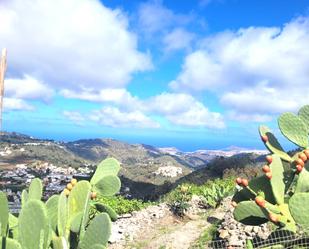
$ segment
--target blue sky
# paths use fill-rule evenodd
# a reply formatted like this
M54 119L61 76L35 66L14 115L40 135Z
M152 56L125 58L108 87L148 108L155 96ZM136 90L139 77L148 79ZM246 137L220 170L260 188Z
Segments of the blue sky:
M94 0L5 0L0 2L0 47L8 48L8 70L6 74L3 125L5 130L20 132L40 137L61 140L73 140L81 138L113 138L135 143L144 143L159 146L173 146L185 150L224 148L233 145L252 148L263 148L257 133L258 124L268 124L279 136L276 121L279 114L286 111L296 112L301 105L308 104L309 93L306 89L309 75L309 1L299 0L271 1L217 0L174 1L152 0L148 1Z

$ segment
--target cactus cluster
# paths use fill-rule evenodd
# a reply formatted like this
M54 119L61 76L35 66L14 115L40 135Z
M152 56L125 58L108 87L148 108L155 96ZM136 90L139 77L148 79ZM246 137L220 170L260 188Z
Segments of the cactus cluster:
M235 219L247 225L258 225L270 221L278 228L295 232L299 229L306 230L309 228L309 149L308 145L309 123L309 104L300 109L297 115L290 113L285 113L280 116L278 120L278 125L282 134L289 140L300 148L292 155L286 153L276 138L267 126L259 126L259 132L262 140L270 152L266 157L266 163L262 168L263 174L249 182L245 179L236 178L236 182L239 186L232 200L232 205L235 207L234 214Z
M96 192L103 196L112 196L120 190L120 180L117 175L120 169L119 163L114 158L108 158L100 163L90 182L83 180L78 182L74 178L59 195L54 195L49 198L45 204L42 200L41 202L43 189L42 182L38 179L34 179L31 183L28 190L22 191L22 208L18 218L9 213L8 202L5 194L0 191L0 249L47 249L51 248L58 249L102 249L106 247L111 231L111 220L115 219L115 214L111 208L106 207L92 219L90 219L89 212L91 205L97 205L91 200Z

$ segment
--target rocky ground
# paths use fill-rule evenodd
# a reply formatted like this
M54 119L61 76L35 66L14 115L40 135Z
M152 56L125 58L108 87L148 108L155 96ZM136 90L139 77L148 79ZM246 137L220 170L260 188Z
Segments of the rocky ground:
M194 243L206 229L214 223L219 221L218 233L218 237L216 241L209 244L221 245L223 249L230 245L233 248L244 248L246 239L251 239L257 236L261 238L266 238L270 233L270 229L266 225L258 226L245 226L235 221L232 214L233 210L230 204L230 198L227 198L217 210L208 210L203 208L200 204L200 199L196 196L191 201L191 208L186 214L185 218L181 219L173 215L166 204L160 204L156 206L151 206L143 210L124 215L117 220L113 225L112 235L110 241L109 249L122 249L126 248L137 249L143 248L148 249L186 249L193 248Z

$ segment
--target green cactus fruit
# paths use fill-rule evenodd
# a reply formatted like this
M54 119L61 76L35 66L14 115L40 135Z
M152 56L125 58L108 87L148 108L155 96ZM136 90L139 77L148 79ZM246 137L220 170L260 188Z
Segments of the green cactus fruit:
M22 207L27 203L28 199L28 193L26 189L25 188L22 192L21 197L21 201Z
M112 158L108 158L104 160L98 165L98 166L90 182L90 183L94 185L95 184L102 179L102 177L109 175L111 175L116 176L118 173L120 169L120 165L118 161L116 159Z
M72 232L79 233L80 231L82 221L84 213L82 212L78 212L80 213L75 214L71 221L70 229Z
M265 197L265 198L269 203L276 204L276 202L274 197L269 179L264 175L252 179L249 183L249 187L256 193L260 193L260 192L264 193ZM244 188L234 194L233 198L233 202L234 201L237 203L242 201L254 199L255 195L250 192L248 188Z
M261 125L259 128L259 132L261 136L267 136L268 140L265 143L265 144L269 151L280 156L283 160L290 162L291 161L291 157L286 153L276 138L271 131L267 126Z
M28 196L28 200L41 200L42 198L42 194L43 190L42 181L40 179L36 178L32 180L30 185L29 188Z
M269 166L272 173L272 177L270 180L270 184L272 188L272 192L276 200L276 203L279 204L279 205L284 203L285 188L284 177L284 170L282 162L279 156L275 154L273 154L272 157L273 158L272 162Z
M289 208L292 216L297 224L301 226L302 228L307 229L309 228L309 214L308 210L309 204L309 193L296 193L290 198L289 203Z
M6 237L8 227L9 219L9 212L8 201L5 193L1 191L0 192L0 236Z
M0 249L22 249L22 248L18 241L13 239L7 238L1 238L0 236ZM3 242L4 239L5 241L5 246L3 247L1 246Z
M111 196L119 192L121 186L121 182L119 178L116 176L110 175L102 177L98 182L95 183L94 188L95 191L104 196Z
M268 221L267 217L267 212L263 209L256 205L257 204L253 201L243 201L238 204L234 210L234 218L238 221L246 225L259 225L267 222Z
M110 206L100 203L95 203L96 210L100 212L104 212L108 214L113 222L117 220L118 219L118 215L117 214Z
M300 118L306 125L309 131L309 105L306 105L304 106L299 110L298 115Z
M42 202L38 200L29 200L26 205L22 209L19 216L19 221L18 225L19 229L19 241L23 249L31 249L38 248L45 249L49 247L50 241L50 226L46 208Z
M47 210L49 219L50 219L51 228L56 232L58 221L58 207L59 195L53 195L47 200L46 205Z
M74 187L71 192L68 199L68 225L67 227L69 230L72 220L76 214L89 210L89 206L90 192L91 187L89 182L87 181L79 181Z
M68 201L66 196L64 192L62 192L59 197L58 202L58 213L57 218L58 216L57 223L57 228L59 236L63 236L64 238L66 235L66 229L68 221Z
M92 221L88 227L83 238L82 239L79 244L79 248L82 249L88 249L98 245L106 246L109 238L111 234L111 222L109 216L105 213L101 213L96 216Z
M279 117L278 122L279 127L283 135L292 142L299 146L303 148L307 148L308 146L308 128L304 122L303 123L302 119L292 113L284 113Z

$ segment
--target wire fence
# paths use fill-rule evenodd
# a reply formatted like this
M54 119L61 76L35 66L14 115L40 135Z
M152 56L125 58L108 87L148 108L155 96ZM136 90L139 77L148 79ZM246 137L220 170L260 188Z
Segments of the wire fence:
M214 249L237 249L244 248L250 249L254 248L275 249L302 249L309 248L309 235L304 233L298 233L296 234L289 231L280 230L274 232L266 239L262 239L258 237L245 241L240 238L237 240L231 241L225 240L219 239L221 240L214 240L209 242L205 248Z

